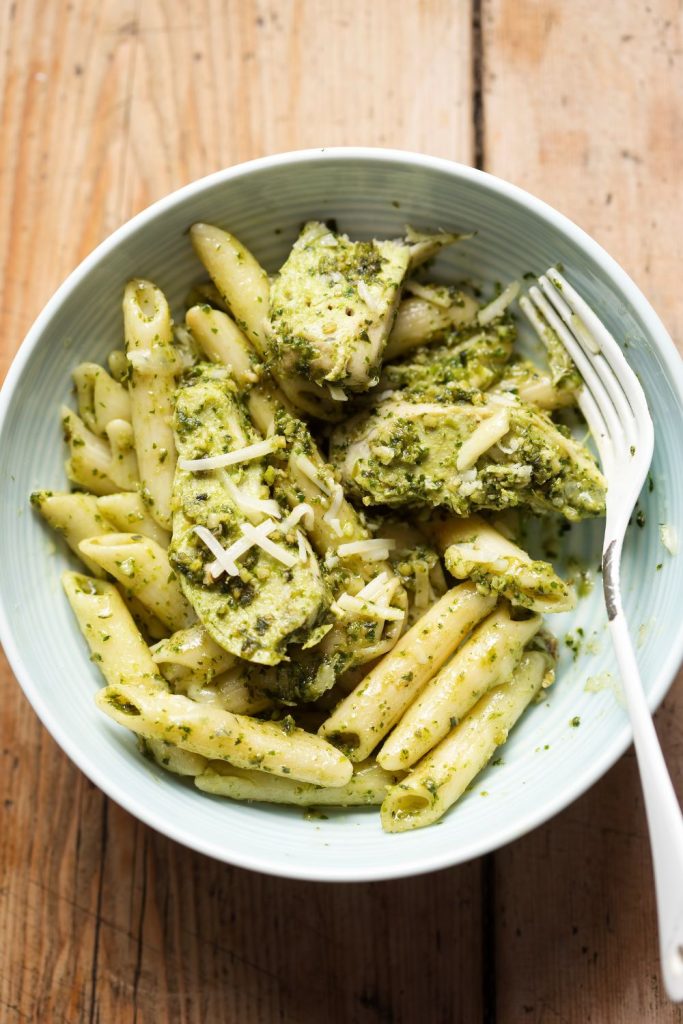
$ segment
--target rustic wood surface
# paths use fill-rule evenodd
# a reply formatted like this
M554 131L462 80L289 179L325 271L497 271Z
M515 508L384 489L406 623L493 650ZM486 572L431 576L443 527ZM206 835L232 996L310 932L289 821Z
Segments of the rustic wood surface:
M683 305L679 300L683 239L683 12L679 0L652 0L648 5L572 0L164 0L8 0L0 6L0 372L4 374L28 326L61 280L110 231L151 201L194 178L252 156L311 145L368 144L420 150L483 166L549 200L603 242L646 291L675 337L683 338ZM313 885L272 879L212 862L151 832L105 798L75 769L42 728L3 663L0 721L0 1023L5 1024L199 1024L203 1022L246 1024L428 1024L682 1021L683 1012L667 1002L660 984L648 846L635 764L631 752L589 793L551 823L491 857L429 877L371 885ZM680 677L656 718L679 791L683 788L683 683Z

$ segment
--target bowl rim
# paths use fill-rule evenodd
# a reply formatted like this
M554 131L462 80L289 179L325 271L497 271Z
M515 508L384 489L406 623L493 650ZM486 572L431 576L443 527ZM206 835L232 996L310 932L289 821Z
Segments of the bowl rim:
M485 171L444 158L398 149L348 146L287 151L236 164L190 182L159 199L122 224L81 261L57 289L36 318L14 356L0 392L0 437L3 432L14 392L27 363L55 313L81 281L121 243L158 216L182 204L189 197L214 186L275 167L344 160L373 164L408 165L456 177L526 208L564 234L598 263L617 291L626 295L665 365L669 383L683 409L683 363L666 328L635 282L603 247L565 215L518 186ZM359 869L334 868L277 861L272 855L234 853L220 843L198 837L186 827L179 827L123 787L80 752L79 746L51 715L13 637L3 600L0 592L0 636L10 667L38 718L69 758L104 794L143 823L188 848L234 866L296 880L331 882L366 882L410 877L457 865L499 849L547 821L574 802L613 766L632 741L632 730L627 718L600 755L576 772L561 792L495 833L490 840L461 844L456 852L446 843L437 855L414 855L400 864L387 868L380 863L366 865ZM670 643L658 676L658 683L648 695L648 704L653 711L668 691L683 657L683 630Z

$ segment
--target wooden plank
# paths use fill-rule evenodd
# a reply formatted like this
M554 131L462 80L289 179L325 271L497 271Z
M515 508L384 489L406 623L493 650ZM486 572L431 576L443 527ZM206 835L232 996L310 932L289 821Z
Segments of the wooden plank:
M594 4L584 0L538 4L530 0L483 0L483 148L487 169L519 184L565 212L607 247L647 294L675 337L683 338L678 267L683 255L683 213L680 202L680 168L683 162L683 91L683 27L677 0L664 0L647 6ZM493 900L498 928L495 946L498 1021L504 1024L520 1021L682 1021L682 1010L668 1003L661 987L649 850L636 767L631 752L587 795L550 824L496 855ZM683 677L679 677L656 720L668 760L682 796Z
M59 282L86 252L135 211L186 181L226 165L271 151L308 146L359 143L422 149L468 161L471 155L469 4L445 0L405 0L399 18L392 0L360 5L353 0L252 0L165 2L31 0L3 8L0 95L3 122L0 203L0 372L5 370L25 330ZM2 661L0 801L0 932L4 937L0 966L0 1020L9 1023L187 1024L215 1020L257 1024L277 1019L285 1024L400 1022L480 1019L480 871L477 863L437 875L381 885L317 886L266 878L209 861L149 831L105 798L79 774L40 726Z
M404 0L399 12L393 0L361 4L353 0L289 0L278 3L261 0L225 3L220 0L195 0L180 7L166 0L155 0L141 7L138 56L135 67L126 182L126 207L134 211L181 184L235 162L289 149L341 145L370 145L420 150L468 162L471 154L470 71L470 1L453 4L447 0Z
M124 152L135 41L130 33L136 0L108 0L74 7L63 0L47 4L32 0L22 4L3 4L1 9L4 71L0 96L3 159L0 165L0 278L3 298L0 307L0 374L2 378L27 328L66 274L121 221L121 168Z

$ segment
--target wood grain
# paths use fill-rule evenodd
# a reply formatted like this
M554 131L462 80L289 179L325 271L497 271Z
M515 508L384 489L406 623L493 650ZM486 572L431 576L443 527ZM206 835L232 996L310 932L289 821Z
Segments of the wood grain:
M532 191L577 221L618 259L652 301L674 338L683 339L683 310L675 267L683 256L683 208L680 202L680 169L683 164L683 21L678 0L663 0L646 8L552 1L541 5L529 0L485 0L482 30L485 167ZM627 1024L636 1021L682 1021L683 1012L667 1002L660 980L649 845L634 755L631 750L597 786L558 818L495 856L494 890L499 919L496 943L498 1020L512 1023L524 1018L546 1022L603 1021ZM655 719L679 795L683 797L683 674L679 677Z
M682 162L681 17L675 0L614 12L610 5L508 0L207 0L50 0L26 0L0 9L0 373L4 373L26 329L56 286L92 247L134 212L185 182L231 163L283 149L342 144L396 146L478 163L542 195L594 233L633 274L674 331L682 327L675 269L683 238L676 177ZM246 1024L419 1024L681 1020L659 989L648 849L633 758L629 754L595 789L552 823L489 859L423 878L372 885L325 886L275 880L212 862L153 833L101 795L68 761L38 722L3 664L0 724L0 1021L4 1024L199 1024L206 1021ZM671 763L680 767L683 731L680 681L657 719Z

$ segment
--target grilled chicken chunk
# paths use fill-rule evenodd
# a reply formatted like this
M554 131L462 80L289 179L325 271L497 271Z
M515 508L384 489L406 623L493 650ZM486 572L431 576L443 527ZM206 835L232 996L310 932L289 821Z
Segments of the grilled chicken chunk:
M249 661L272 666L284 659L288 642L306 639L329 603L317 560L304 534L296 529L282 531L272 518L273 529L238 554L232 546L254 537L253 526L268 525L268 511L283 516L264 481L265 463L263 457L213 469L183 469L183 462L235 452L260 440L232 388L227 369L209 364L200 364L178 391L174 427L179 460L173 487L173 535L169 554L185 595L210 635L222 648ZM217 557L201 536L202 529L208 531L234 561L235 573L224 572L214 579L210 567Z
M480 393L476 402L451 403L407 401L399 394L381 402L374 413L357 415L333 434L331 455L346 484L366 505L446 507L462 517L476 510L525 506L539 513L556 512L573 521L604 514L605 481L589 451L559 430L546 415L508 396L490 397Z

